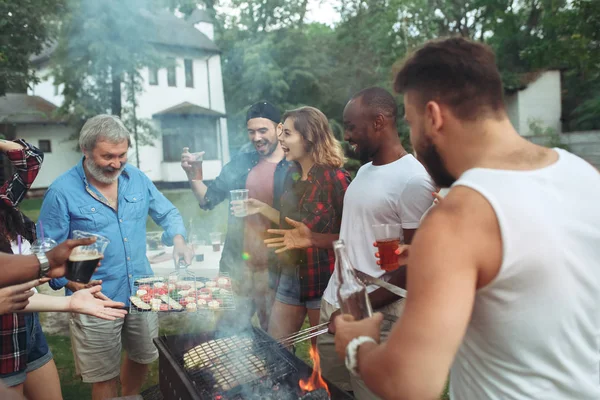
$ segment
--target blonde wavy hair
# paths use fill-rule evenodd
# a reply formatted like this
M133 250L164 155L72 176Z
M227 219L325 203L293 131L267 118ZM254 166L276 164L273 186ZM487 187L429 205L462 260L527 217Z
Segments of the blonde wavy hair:
M343 150L341 145L334 135L328 121L327 117L319 110L313 107L306 106L294 110L286 111L282 118L282 123L289 118L293 119L294 128L298 131L305 141L306 147L306 151L311 154L316 164L327 166L334 168L341 168L345 162Z

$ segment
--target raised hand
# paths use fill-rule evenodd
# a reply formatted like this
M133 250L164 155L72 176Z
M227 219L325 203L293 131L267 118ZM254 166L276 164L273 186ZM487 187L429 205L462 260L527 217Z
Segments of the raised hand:
M126 305L123 303L113 301L101 293L101 286L95 286L93 287L79 290L70 296L69 311L93 316L107 320L114 320L117 318L124 318L127 313L127 311L123 309Z
M289 218L285 218L287 223L294 227L293 229L270 229L266 232L273 234L280 235L282 237L267 239L263 242L270 248L279 248L274 252L277 254L287 251L287 250L307 248L312 246L312 234L309 228L301 222L295 221Z

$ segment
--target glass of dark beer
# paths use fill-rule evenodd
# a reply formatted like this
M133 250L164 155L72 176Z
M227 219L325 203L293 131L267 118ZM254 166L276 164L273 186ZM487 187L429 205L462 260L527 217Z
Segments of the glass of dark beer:
M110 241L106 238L99 235L81 231L73 231L73 239L77 239L95 237L96 241L90 245L76 247L72 252L67 262L67 271L65 276L68 280L81 283L89 283L93 274L104 254L106 248Z
M399 248L401 233L401 224L381 224L379 225L372 225L380 256L380 265L383 270L388 271L392 271L398 268L398 255L394 252Z

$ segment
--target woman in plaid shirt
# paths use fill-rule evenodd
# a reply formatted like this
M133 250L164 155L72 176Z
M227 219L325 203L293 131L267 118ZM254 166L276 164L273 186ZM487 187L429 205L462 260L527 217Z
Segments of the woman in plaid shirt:
M280 277L269 324L269 334L274 337L282 337L300 330L307 314L312 327L319 323L321 297L334 270L335 258L331 243L339 237L344 195L351 179L347 171L343 169L344 159L341 145L335 138L325 115L314 107L303 107L287 112L283 117L283 127L279 139L287 160L295 162L288 172L284 192L281 198L281 213L255 199L248 199L247 206L249 214L261 213L284 229L298 227L300 222L305 225L306 233L303 243L297 243L293 250L287 246L276 251L279 255ZM274 242L278 238L265 241L272 247L285 246ZM273 233L278 230L268 230Z

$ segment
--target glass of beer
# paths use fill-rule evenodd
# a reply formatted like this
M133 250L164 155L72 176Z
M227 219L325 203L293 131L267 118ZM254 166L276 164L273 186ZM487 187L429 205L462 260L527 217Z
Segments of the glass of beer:
M249 190L245 189L239 189L237 190L231 190L230 192L232 205L235 205L236 207L234 211L234 216L239 217L243 217L247 216L247 203Z
M202 180L203 178L202 169L202 165L204 152L194 152L196 153L191 153L191 159L189 163L192 167L193 173L194 171L195 180Z
M398 268L398 255L394 253L398 249L400 244L401 228L401 224L379 224L379 225L372 225L380 256L381 268L386 271L392 271Z
M213 251L217 252L220 251L221 241L221 233L219 232L214 232L210 233L210 238L213 249Z
M77 246L72 252L67 262L67 271L65 276L68 280L81 283L89 283L94 272L103 256L105 250L110 241L105 237L95 234L75 230L73 233L73 239L77 239L95 237L96 241L92 244L84 246Z

